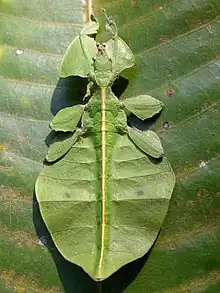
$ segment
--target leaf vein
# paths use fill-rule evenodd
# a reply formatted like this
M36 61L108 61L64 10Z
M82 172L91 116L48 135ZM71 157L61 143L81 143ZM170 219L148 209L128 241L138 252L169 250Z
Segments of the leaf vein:
M42 25L49 24L47 25L62 26L68 27L66 26L81 27L79 28L83 27L83 25L79 23L66 22L52 21L45 21L33 19L21 16L16 16L12 14L1 12L0 11L0 15L5 16L5 17L17 20L21 20Z

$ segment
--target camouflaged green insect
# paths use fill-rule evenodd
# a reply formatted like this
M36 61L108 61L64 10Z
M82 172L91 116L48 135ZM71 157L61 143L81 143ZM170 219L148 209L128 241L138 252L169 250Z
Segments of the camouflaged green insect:
M80 266L95 280L102 280L108 277L124 265L144 255L152 246L158 234L167 212L175 182L175 178L171 167L167 159L163 156L164 152L159 138L156 133L150 130L140 131L127 125L127 114L132 113L142 120L149 118L160 112L163 106L162 102L148 95L141 95L120 101L111 90L111 86L122 71L134 65L134 57L129 47L117 34L117 28L113 19L106 16L106 28L111 34L111 38L104 44L98 44L93 37L99 29L98 23L94 21L85 25L80 34L72 42L66 52L61 63L60 76L65 77L75 75L88 78L89 86L95 85L95 91L86 104L66 108L61 110L53 119L50 125L53 130L64 133L61 139L60 134L51 145L45 159L53 164L46 164L42 170L36 182L36 194L42 216L56 246L60 252L67 260Z

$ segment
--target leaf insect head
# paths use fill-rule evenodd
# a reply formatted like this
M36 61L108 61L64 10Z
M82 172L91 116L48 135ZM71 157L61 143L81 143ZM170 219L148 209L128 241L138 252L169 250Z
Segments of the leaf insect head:
M93 81L100 87L105 87L109 86L116 77L112 67L112 61L109 57L106 51L106 44L104 43L97 43L97 53L96 57L93 58L93 67L94 71L92 75L91 76L92 81Z

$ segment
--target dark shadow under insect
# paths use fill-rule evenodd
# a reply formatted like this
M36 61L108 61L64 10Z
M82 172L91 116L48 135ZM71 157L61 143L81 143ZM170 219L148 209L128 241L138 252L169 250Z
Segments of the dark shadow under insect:
M47 247L56 265L58 273L64 289L64 293L122 293L137 276L141 270L148 258L152 249L143 257L124 266L119 270L103 282L95 282L78 266L64 259L55 246L51 237L42 218L36 198L34 193L33 200L33 220L36 231L40 241ZM54 115L60 110L66 107L75 105L83 102L83 98L86 92L87 79L76 77L70 77L59 80L53 94L51 104L51 113ZM147 129L152 126L158 117L154 117L141 122L138 118L134 119L131 115L128 120L129 124L143 130ZM111 87L118 99L128 86L128 81L120 76ZM46 145L50 145L54 134L52 130L45 140ZM137 195L142 192L137 190Z
M87 78L83 78L76 76L69 76L71 77L64 78L60 78L53 93L52 99L51 102L51 112L54 116L58 113L57 112L64 108L76 105L83 102L83 98L85 95L86 91L86 87L88 82Z

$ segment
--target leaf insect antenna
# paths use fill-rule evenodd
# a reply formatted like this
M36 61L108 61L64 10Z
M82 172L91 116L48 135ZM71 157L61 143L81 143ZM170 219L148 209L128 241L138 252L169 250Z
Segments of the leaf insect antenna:
M114 44L113 45L113 61L112 59L113 63L116 59L118 50L118 31L114 18L112 16L108 16L105 9L103 7L102 11L105 15L106 21L106 27L105 25L106 31L107 31L111 33Z
M106 30L112 34L112 38L114 39L118 36L116 23L115 22L112 16L108 16L105 9L103 7L102 11L105 15L106 21Z

